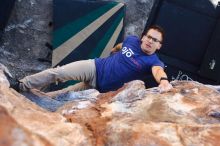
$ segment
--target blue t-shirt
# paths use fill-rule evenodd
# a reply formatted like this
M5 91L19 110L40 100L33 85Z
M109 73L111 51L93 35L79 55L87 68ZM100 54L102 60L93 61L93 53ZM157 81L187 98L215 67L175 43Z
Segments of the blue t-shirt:
M138 80L136 79L142 80L147 74L151 74L151 70L152 66L159 66L164 67L164 65L159 59L155 53L151 55L148 55L141 50L141 43L140 39L136 36L128 36L123 42L122 49L118 52L106 58L99 58L95 59L96 71L96 83L97 89L101 92L113 91L123 86L123 84L133 80Z

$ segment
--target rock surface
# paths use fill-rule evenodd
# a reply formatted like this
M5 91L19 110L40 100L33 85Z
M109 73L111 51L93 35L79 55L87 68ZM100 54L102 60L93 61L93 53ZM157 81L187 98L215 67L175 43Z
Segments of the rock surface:
M21 126L10 116L6 110L6 109L1 106L0 107L0 130L1 128L0 135L0 145L2 146L6 146L17 145L15 146L30 145L37 146L41 145L48 146L52 146L45 138L37 134L31 132L22 126Z
M118 91L101 94L95 90L90 90L78 92L73 92L69 91L65 93L58 94L52 98L46 97L33 98L36 104L17 92L10 88L8 83L2 71L0 71L0 126L1 130L0 135L0 145L6 145L10 146L20 143L17 145L36 145L71 146L75 145L96 146L102 146L107 145L116 146L132 146L136 145L141 146L151 145L162 146L186 146L199 145L220 146L220 95L218 91L213 88L205 86L199 83L191 81L176 81L172 82L174 88L171 92L163 93L159 93L157 88L145 89L143 81L133 81L126 84ZM53 107L55 112L51 112L45 109L54 102L61 103ZM43 108L39 107L46 103Z

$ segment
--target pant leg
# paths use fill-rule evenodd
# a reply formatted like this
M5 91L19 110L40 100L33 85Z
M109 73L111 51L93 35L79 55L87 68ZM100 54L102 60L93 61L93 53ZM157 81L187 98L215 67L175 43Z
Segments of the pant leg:
M66 93L70 91L76 91L74 92L79 91L80 91L88 89L89 89L93 88L88 84L84 82L80 82L80 83L75 84L63 89L55 91L45 93L43 94L49 97L53 98L61 94L62 94ZM36 96L37 95L36 93L36 89L35 92ZM42 93L41 91L40 93Z
M95 60L93 59L88 59L90 60L85 60L73 62L63 66L54 68L51 68L35 74L33 75L27 76L19 81L21 82L20 87L20 88L22 91L26 91L30 89L35 88L40 90L41 88L46 86L57 81L66 82L64 81L72 80L76 80L84 82L94 88L96 87L96 73Z

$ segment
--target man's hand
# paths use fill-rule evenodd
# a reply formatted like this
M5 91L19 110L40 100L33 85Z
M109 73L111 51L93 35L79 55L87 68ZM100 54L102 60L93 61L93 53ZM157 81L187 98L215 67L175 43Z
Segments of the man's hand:
M115 53L119 51L115 49L117 48L113 48L112 47L111 52L110 54L114 54Z
M118 52L122 47L122 43L117 44L115 47L114 46L111 50L111 54L114 53Z
M161 80L159 86L158 86L160 90L160 93L162 93L170 91L172 88L173 90L173 87L169 82L168 80Z

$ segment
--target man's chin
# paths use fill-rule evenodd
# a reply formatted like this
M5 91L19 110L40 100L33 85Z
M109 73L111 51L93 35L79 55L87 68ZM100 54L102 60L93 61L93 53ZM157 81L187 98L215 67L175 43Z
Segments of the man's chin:
M148 55L152 54L151 51L142 49L144 53L148 54Z

